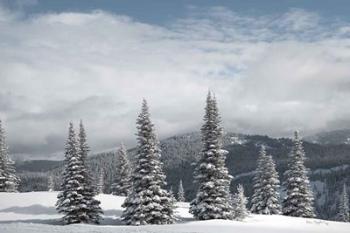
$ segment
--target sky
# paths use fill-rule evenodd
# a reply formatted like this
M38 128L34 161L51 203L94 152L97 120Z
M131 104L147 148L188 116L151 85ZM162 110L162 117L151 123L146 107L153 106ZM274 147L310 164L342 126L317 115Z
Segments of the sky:
M320 0L212 1L207 0L195 1L147 1L119 1L89 0L83 1L59 0L30 0L20 1L0 0L0 116L6 131L11 153L17 159L62 159L68 124L71 120L77 127L80 119L84 121L91 150L97 152L116 148L122 141L129 147L135 146L136 118L141 107L142 98L147 99L156 131L161 139L178 134L200 130L206 95L209 89L215 93L225 131L269 135L275 137L290 137L294 130L300 130L303 135L310 135L316 132L350 128L350 3L344 0L324 1Z

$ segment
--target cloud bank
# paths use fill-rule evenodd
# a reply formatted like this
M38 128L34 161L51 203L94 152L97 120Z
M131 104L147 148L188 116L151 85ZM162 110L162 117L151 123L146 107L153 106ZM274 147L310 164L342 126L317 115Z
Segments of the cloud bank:
M136 21L127 16L113 14L106 11L49 13L29 16L0 7L0 117L4 120L12 153L25 158L57 158L61 156L69 121L84 120L92 150L97 151L117 147L122 140L131 146L135 143L135 120L143 97L149 101L153 120L160 138L200 129L206 93L210 89L216 93L225 130L246 133L256 133L274 136L289 136L294 129L299 129L305 134L326 130L350 127L350 77L350 23L324 18L316 13L294 8L283 14L256 17L241 15L222 7L205 8L189 7L186 17L161 25L152 25Z

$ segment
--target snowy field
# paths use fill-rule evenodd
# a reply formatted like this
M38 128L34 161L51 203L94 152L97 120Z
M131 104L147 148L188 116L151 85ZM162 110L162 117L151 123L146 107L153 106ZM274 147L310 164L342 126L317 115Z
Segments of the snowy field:
M169 233L173 232L192 233L260 233L266 232L267 233L323 233L350 233L350 224L312 219L293 218L282 216L267 216L253 215L242 222L221 220L199 221L194 221L188 211L188 203L178 203L177 213L178 215L178 223L173 225L153 226L125 226L120 222L119 217L122 211L121 204L124 198L110 195L99 195L98 198L102 203L102 207L105 213L104 219L100 226L82 224L62 226L59 221L60 215L56 213L54 206L57 194L56 192L33 192L29 193L0 193L0 233L74 233L86 233L90 232L97 233L101 232L112 233L126 232L149 233Z

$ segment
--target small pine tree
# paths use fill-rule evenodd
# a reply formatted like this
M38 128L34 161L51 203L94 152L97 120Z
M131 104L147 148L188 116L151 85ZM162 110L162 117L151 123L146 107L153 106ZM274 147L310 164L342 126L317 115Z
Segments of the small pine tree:
M176 199L173 191L173 187L171 186L168 192L169 192L170 198L171 198L171 202L172 204L171 205L175 207L176 207ZM175 218L174 219L175 221Z
M122 216L122 220L129 225L162 224L169 224L174 222L174 204L170 195L163 187L166 185L165 180L165 176L162 170L162 164L160 160L160 153L159 144L154 131L154 127L150 119L149 111L146 100L143 100L142 109L137 121L137 127L138 131L137 136L138 143L136 159L132 177L132 190L125 200L123 206L125 209Z
M279 200L279 195L278 191L279 185L278 174L276 171L275 164L271 155L267 155L266 151L264 146L262 146L260 152L256 169L253 180L253 195L251 201L251 212L258 214L281 214L281 208Z
M2 135L1 137L2 132L1 131L1 127L0 129L0 164L0 192L6 192L6 188L7 174L7 169L6 164L7 166L7 160L5 156L5 152L2 140Z
M122 144L120 148L117 153L116 171L115 175L114 182L112 185L112 194L115 195L122 196L126 196L130 193L131 189L131 172L126 150L125 146Z
M337 220L340 221L344 222L348 222L350 221L349 212L349 196L348 196L346 184L344 182L343 190L340 199L339 203L338 208Z
M54 180L52 175L50 175L48 179L48 190L49 192L53 192L54 190Z
M7 173L8 175L6 183L6 192L17 192L18 187L20 180L17 176L16 173L15 167L15 163L11 158L7 157L7 166L6 164L7 169Z
M8 150L8 146L7 146L5 133L4 128L3 130L1 119L0 122L0 192L17 192L17 190L20 180L16 175L15 167L14 166L14 162L10 159Z
M178 194L178 199L176 199L180 202L184 202L186 201L185 198L184 188L183 187L182 180L179 181Z
M225 157L226 151L222 150L222 129L220 126L220 117L218 111L216 99L209 92L207 97L205 110L204 123L201 129L203 148L200 155L200 158L195 169L194 177L195 181L199 186L195 199L191 202L190 211L196 219L202 220L217 219L233 219L231 202L230 201L229 186L232 178L229 174L225 164Z
M249 215L249 211L248 211L246 206L248 201L244 194L244 189L242 185L240 183L237 188L237 193L233 194L231 199L231 203L233 210L234 219L239 220L241 221Z
M288 166L288 170L284 173L285 177L284 186L286 190L286 196L283 202L283 208L282 210L284 215L298 217L305 217L310 218L315 217L313 202L314 198L309 184L309 180L307 174L307 170L304 165L305 157L305 153L303 149L302 141L299 137L298 132L295 132L293 143L293 147L289 157Z

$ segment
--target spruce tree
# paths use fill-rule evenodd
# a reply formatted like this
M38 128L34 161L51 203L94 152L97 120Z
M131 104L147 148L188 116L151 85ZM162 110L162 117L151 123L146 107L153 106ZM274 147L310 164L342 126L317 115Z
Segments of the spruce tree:
M63 221L64 224L82 223L98 223L100 219L99 215L101 211L98 206L99 202L93 199L93 192L89 189L87 179L87 172L83 155L81 149L82 144L78 143L72 122L69 126L68 137L65 149L65 168L63 174L63 182L61 188L62 191L58 194L58 199L56 206L58 212L64 214Z
M267 155L266 151L264 146L262 146L260 152L255 173L253 179L253 195L251 201L251 212L258 214L281 214L281 206L279 200L279 195L278 191L279 185L278 173L276 171L275 164L271 155Z
M179 181L178 194L178 199L176 199L180 202L184 202L186 201L185 198L184 188L183 187L182 180Z
M283 201L283 206L282 210L284 215L298 217L305 217L310 218L315 217L313 202L314 201L313 194L311 190L307 173L307 170L304 164L305 160L305 153L303 149L302 141L299 137L298 132L295 132L292 149L289 155L288 168L284 174L285 176L285 180L283 184L286 192L286 196Z
M171 186L168 192L170 196L171 200L171 205L175 207L173 208L176 208L176 201L177 201L174 194L173 189L173 187ZM174 220L173 218L174 221L177 220L174 216Z
M95 199L95 195L97 194L96 187L93 183L92 174L91 176L90 170L87 163L87 159L89 151L89 147L87 143L87 138L84 126L82 121L80 121L80 124L78 138L78 153L80 157L82 165L82 177L83 175L82 185L84 189L83 195L85 200L86 208L85 210L88 217L88 223L93 223L98 224L101 219L102 210L100 206L100 201Z
M5 156L5 152L3 144L1 137L2 132L1 131L1 127L0 129L0 164L0 192L6 192L6 188L7 174L7 160Z
M126 196L130 193L131 189L131 171L129 163L125 146L122 144L119 149L117 153L116 170L115 176L114 178L114 182L112 185L112 194L115 195L122 196Z
M10 158L9 155L8 147L6 142L6 138L4 128L3 130L1 119L0 122L0 192L17 192L17 189L20 181L16 174L14 163Z
M344 184L338 207L338 211L337 218L338 221L347 222L349 222L350 221L349 214L349 196L348 196L346 184L344 182Z
M231 203L233 210L233 218L237 220L242 220L248 216L249 215L249 211L248 211L246 206L248 201L244 194L244 189L242 185L240 183L237 188L237 193L233 194L232 197Z
M74 124L70 123L68 134L68 138L66 143L65 152L65 168L63 174L63 182L61 188L62 191L58 194L58 200L56 204L58 212L64 214L63 221L66 224L78 223L83 222L87 222L87 216L82 216L81 213L83 212L81 206L84 205L83 188L80 181L84 178L80 175L82 167L81 161L79 158L78 151L78 147L76 139L76 135L74 131L73 125Z
M222 129L220 126L220 117L218 111L216 100L209 91L207 98L204 119L204 123L201 129L203 147L200 156L200 158L195 169L194 178L199 187L195 198L191 203L190 211L196 219L202 220L215 219L233 219L232 208L230 204L229 186L232 178L229 174L225 164L225 157L226 151L222 150Z
M48 179L48 190L49 192L53 192L54 190L54 182L53 177L51 174Z
M160 160L161 152L159 148L159 144L154 131L154 127L150 119L149 109L145 100L143 100L141 113L139 115L137 121L137 141L138 141L135 165L133 169L132 180L132 190L125 200L123 206L125 209L122 216L122 220L129 225L162 224L169 224L174 222L174 204L170 195L163 187L166 185L165 180L165 176L162 170L162 164Z
M6 188L6 192L17 192L18 187L20 180L17 176L16 173L15 167L15 163L8 155L7 158L7 162L6 166L7 170L7 175Z

